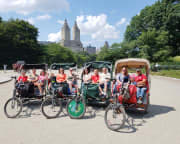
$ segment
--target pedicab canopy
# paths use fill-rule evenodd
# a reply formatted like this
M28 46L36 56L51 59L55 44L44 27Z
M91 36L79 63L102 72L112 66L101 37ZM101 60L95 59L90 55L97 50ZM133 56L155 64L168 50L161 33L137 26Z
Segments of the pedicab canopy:
M48 65L46 64L24 64L22 67L22 69L26 70L33 69L42 69L46 70L48 67Z
M104 68L104 67L108 69L109 72L113 71L112 70L112 63L107 61L92 61L94 62L89 62L84 65L85 68L92 69L100 69Z
M76 63L55 63L51 65L50 68L52 70L60 70L58 69L63 68L64 70L68 70L70 68L76 69L77 67Z
M115 63L114 71L115 73L116 74L121 72L122 67L133 68L138 68L142 69L140 68L145 68L147 76L149 74L150 70L150 65L149 61L145 59L135 58L131 58L129 59L125 59L117 60Z

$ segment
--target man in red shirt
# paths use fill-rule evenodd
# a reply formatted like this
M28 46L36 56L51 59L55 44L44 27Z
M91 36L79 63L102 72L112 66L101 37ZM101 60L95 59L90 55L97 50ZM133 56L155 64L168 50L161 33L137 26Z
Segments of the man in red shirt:
M99 83L99 78L100 80L99 74L97 69L94 70L94 75L91 76L92 83Z
M18 82L27 82L28 81L28 77L26 76L26 72L24 70L20 73L22 74L18 77Z
M140 69L137 69L136 72L137 76L135 78L136 83L137 87L137 102L138 104L142 104L143 103L142 100L144 96L147 89L147 77L143 74L142 73Z
M95 69L94 71L94 75L91 76L91 79L92 83L97 84L99 83L100 78L99 74L98 69ZM101 88L99 84L99 90L101 94L101 95L105 95L103 92L102 88Z

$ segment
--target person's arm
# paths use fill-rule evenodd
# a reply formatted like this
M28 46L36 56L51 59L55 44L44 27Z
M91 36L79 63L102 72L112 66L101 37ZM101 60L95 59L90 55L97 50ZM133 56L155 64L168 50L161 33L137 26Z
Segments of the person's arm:
M147 78L144 74L143 79L144 80L137 82L137 85L144 86L146 85Z
M123 83L120 81L120 75L119 73L116 77L116 80L118 84L119 84Z
M64 82L68 81L67 80L67 76L66 73L64 77L66 78L64 78Z
M56 78L56 82L60 83L59 82L59 74L57 74Z

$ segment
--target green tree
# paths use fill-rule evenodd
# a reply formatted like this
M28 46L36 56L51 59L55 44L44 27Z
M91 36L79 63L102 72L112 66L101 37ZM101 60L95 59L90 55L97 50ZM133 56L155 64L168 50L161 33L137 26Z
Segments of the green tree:
M140 50L140 54L139 52L140 57L142 57L148 59L153 62L155 62L167 60L169 55L170 55L171 51L171 47L167 45L168 41L168 32L164 31L156 31L155 29L145 32L144 31L138 39L138 46Z
M51 44L45 45L40 46L42 47L41 48L44 54L41 58L42 62L50 64L55 63L73 62L77 61L76 60L74 53L68 48L63 47L58 44L54 43Z
M157 34L162 35L161 31L167 32L169 34L165 37L167 41L164 41L167 47L171 47L171 53L167 53L170 55L168 56L173 56L180 55L180 1L178 0L160 0L151 6L148 6L143 9L140 13L140 14L133 17L131 21L129 26L127 28L125 33L125 37L124 42L128 42L128 43L132 41L137 40L144 34L154 30L159 31ZM148 42L152 44L145 45L146 49L150 49L146 47L154 47L153 43Z
M15 20L12 19L7 21L2 21L0 24L0 51L1 49L0 58L0 64L4 64L5 63L10 65L11 64L18 60L24 60L28 63L36 63L38 62L38 58L41 54L40 46L39 45L37 41L38 31L39 30L32 25L25 21L17 19Z

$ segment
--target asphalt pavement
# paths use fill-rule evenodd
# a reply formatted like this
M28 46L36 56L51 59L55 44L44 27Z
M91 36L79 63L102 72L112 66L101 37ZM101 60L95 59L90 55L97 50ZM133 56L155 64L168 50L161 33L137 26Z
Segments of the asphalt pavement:
M65 110L58 118L54 119L47 119L41 114L40 107L40 102L34 102L31 104L25 106L19 118L13 119L8 119L4 114L3 108L5 103L12 95L13 81L7 82L9 83L0 84L0 143L5 144L57 144L61 143L66 144L112 144L120 143L127 144L171 144L180 144L180 128L179 124L180 120L180 80L169 79L161 77L152 77L151 88L150 105L148 114L144 115L139 113L128 113L129 119L135 123L130 126L126 123L126 126L118 132L110 131L106 126L104 120L104 109L101 109L89 107L86 114L84 119L77 120L73 120L68 117Z

